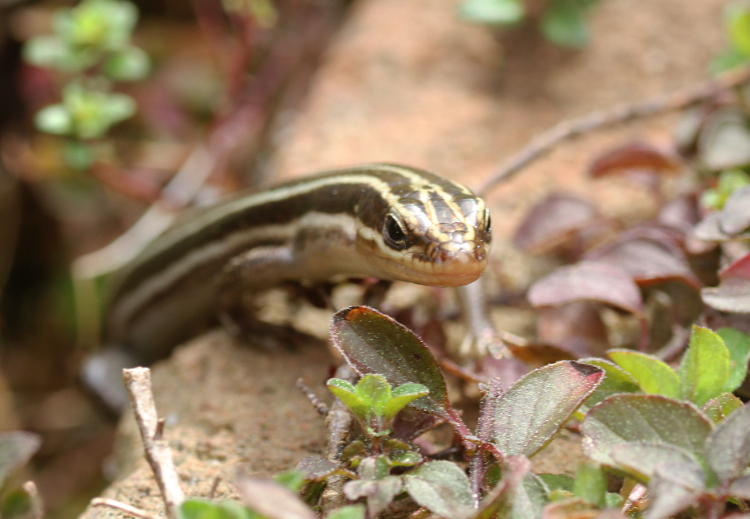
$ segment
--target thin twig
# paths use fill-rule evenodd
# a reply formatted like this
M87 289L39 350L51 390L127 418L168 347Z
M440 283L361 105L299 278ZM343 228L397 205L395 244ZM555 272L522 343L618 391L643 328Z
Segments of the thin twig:
M481 186L478 191L481 195L485 195L499 184L510 179L534 161L548 154L558 145L565 141L592 131L642 118L654 116L685 108L713 97L717 94L750 81L750 66L732 69L716 79L707 81L686 89L634 103L617 106L610 110L599 111L571 120L563 121L537 136L525 147L502 164Z
M36 485L33 481L27 481L22 487L29 497L31 510L30 511L30 515L31 519L44 519L44 503Z
M644 499L647 493L647 489L644 485L640 484L636 484L632 489L630 493L627 498L623 504L621 511L624 514L630 514L634 510L640 508L641 501Z
M151 374L148 368L139 367L123 370L123 378L131 400L144 447L145 453L155 478L160 488L164 502L167 516L173 519L177 519L179 515L179 508L184 499L184 494L180 486L179 478L175 469L170 448L167 442L162 435L163 425L158 417L151 388Z
M128 504L109 498L94 498L90 504L93 507L105 507L115 509L131 516L143 519L159 519L157 515L148 512Z
M307 398L310 403L321 416L327 416L329 413L329 406L322 401L312 390L305 382L301 377L296 380L296 386L303 394Z

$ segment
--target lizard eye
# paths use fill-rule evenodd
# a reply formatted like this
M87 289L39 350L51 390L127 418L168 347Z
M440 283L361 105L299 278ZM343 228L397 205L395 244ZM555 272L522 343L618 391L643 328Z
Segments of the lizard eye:
M386 217L383 228L383 236L385 243L394 249L399 250L405 249L409 245L407 237L401 225L393 214L388 214Z

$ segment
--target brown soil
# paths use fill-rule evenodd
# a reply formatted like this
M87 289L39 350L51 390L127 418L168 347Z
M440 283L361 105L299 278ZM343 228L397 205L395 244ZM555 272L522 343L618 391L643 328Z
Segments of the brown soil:
M596 7L591 20L592 44L580 52L557 49L541 40L532 29L520 28L497 36L483 28L458 21L453 0L360 0L331 49L305 107L292 119L294 123L277 131L274 167L287 176L349 164L384 160L419 165L476 186L505 158L549 125L573 116L684 87L705 77L709 60L721 49L721 0L638 2L630 0L606 0ZM193 341L155 369L157 403L167 421L167 436L176 448L177 466L189 494L206 496L215 476L222 477L219 494L231 494L230 481L238 464L245 464L250 471L268 474L288 468L306 454L322 452L323 422L294 387L294 379L303 375L319 393L333 358L318 344L305 345L296 352L266 352L241 348L218 332ZM643 193L632 189L623 197L623 183L615 185L588 181L582 174L589 158L609 145L636 137L667 142L672 118L663 118L595 134L565 146L495 192L493 200L498 258L513 256L504 244L520 212L545 192L555 188L592 192L607 211L647 211ZM161 510L156 488L143 461L130 419L125 419L119 448L122 478L106 494L151 510ZM498 268L516 277L529 266L517 258L502 263ZM112 514L90 510L83 516L92 518ZM557 464L560 470L574 466L569 460ZM555 471L546 461L544 469Z

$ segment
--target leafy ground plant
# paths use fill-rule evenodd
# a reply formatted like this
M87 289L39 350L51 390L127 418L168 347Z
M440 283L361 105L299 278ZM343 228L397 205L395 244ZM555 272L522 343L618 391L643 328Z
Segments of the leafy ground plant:
M589 33L586 22L587 13L597 0L549 0L545 2L539 23L541 31L548 40L558 45L577 48L585 45L589 39ZM460 7L460 13L465 19L479 23L497 26L507 26L517 24L528 16L527 7L531 3L524 0L464 0Z
M20 431L0 432L0 517L11 519L19 519L35 517L39 514L33 508L40 506L33 501L39 497L31 495L26 484L23 488L16 484L15 476L28 462L40 446L40 439L34 434Z
M112 90L116 82L136 81L145 77L149 70L149 57L143 50L131 43L131 37L138 15L136 6L126 0L84 0L74 7L59 9L54 18L52 34L35 37L26 43L24 55L27 62L54 72L62 77L61 101L42 108L35 117L35 124L40 131L69 138L64 156L69 166L85 169L94 159L94 149L90 144L91 140L103 138L112 126L132 116L136 108L135 101L128 95Z

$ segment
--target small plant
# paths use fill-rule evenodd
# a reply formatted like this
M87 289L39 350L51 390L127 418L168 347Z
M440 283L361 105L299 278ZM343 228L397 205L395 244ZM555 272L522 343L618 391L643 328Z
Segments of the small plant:
M138 17L135 5L126 0L83 0L76 7L60 9L54 17L53 34L35 37L26 43L23 56L29 63L54 71L62 77L61 102L42 108L35 117L35 124L40 131L69 138L64 155L69 166L84 169L94 160L94 151L88 142L104 137L112 126L132 116L136 108L134 100L128 95L113 91L115 82L140 80L147 75L149 68L149 58L143 50L131 43L131 35Z
M729 3L725 9L725 19L727 39L729 40L729 48L717 57L712 64L712 67L715 72L721 72L732 68L750 61L750 3L746 0L740 0Z
M548 0L539 22L543 34L550 41L560 46L579 48L585 46L589 38L586 20L587 13L597 0ZM497 26L507 26L517 24L527 16L524 0L464 0L460 7L460 13L465 19L479 23Z

